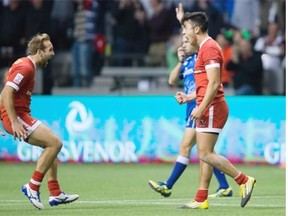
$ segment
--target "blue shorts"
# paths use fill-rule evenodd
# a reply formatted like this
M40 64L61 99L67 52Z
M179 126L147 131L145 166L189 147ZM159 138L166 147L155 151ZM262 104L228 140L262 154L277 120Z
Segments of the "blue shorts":
M196 128L196 121L191 119L190 116L186 119L186 128Z

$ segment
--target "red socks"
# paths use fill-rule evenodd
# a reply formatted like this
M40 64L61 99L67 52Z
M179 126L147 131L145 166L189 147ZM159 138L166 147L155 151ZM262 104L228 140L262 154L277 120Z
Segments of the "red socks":
M44 174L40 172L35 170L29 183L30 188L35 191L39 191L39 189L44 177ZM61 192L59 184L57 180L52 180L48 182L48 188L51 196L57 196L61 194Z
M234 179L238 185L244 184L248 181L248 177L244 174L241 172L240 172L238 176L234 178Z
M203 201L207 200L208 196L208 189L198 189L195 199L195 201L200 202L205 202Z
M203 201L207 200L208 196L208 189L198 189L197 193L196 194L195 201L200 202L205 202ZM233 179L237 182L238 185L244 184L248 181L248 177L244 174L240 172L238 176Z
M48 182L48 188L51 196L57 196L61 194L61 192L59 184L57 180L52 180Z
M40 172L35 170L33 174L31 179L30 180L29 185L32 190L39 191L39 188L41 184L44 177L44 174Z

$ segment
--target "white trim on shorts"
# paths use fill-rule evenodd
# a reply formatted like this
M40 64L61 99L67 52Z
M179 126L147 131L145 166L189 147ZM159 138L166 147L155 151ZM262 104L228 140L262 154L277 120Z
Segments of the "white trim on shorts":
M199 132L210 132L215 133L219 133L223 130L220 128L197 128L196 126L196 131Z
M208 122L208 127L206 128L200 128L196 127L196 131L199 132L206 132L219 133L223 130L220 128L213 128L213 120L214 114L213 116L214 112L214 105L210 107L208 113L209 111Z
M18 116L17 117L18 121L22 123L26 128L27 132L27 136L31 135L34 130L42 123L40 120L38 120L31 126L30 126L23 120Z
M196 121L191 119L191 117L189 116L186 122L185 128L186 127L187 128L191 128L195 129L196 127ZM193 123L191 124L193 125L189 126L191 122Z
M211 106L209 109L208 125L208 128L212 128L213 126L213 120L214 114L213 116L214 112L214 106Z

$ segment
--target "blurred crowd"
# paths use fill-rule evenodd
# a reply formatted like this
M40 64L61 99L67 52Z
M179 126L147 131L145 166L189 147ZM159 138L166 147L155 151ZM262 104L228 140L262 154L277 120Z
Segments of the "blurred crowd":
M33 35L39 32L45 32L49 34L53 43L57 57L57 53L68 53L71 57L71 71L69 68L69 78L65 84L76 87L91 86L93 77L100 76L103 65L118 66L138 66L167 67L167 74L175 65L177 61L176 50L182 43L181 28L175 16L175 8L180 0L24 0L0 0L0 69L9 67L14 60L21 56L26 55L26 44ZM225 87L234 89L236 95L259 95L264 94L281 95L285 94L285 28L286 6L285 0L182 0L185 11L205 11L209 19L209 35L218 41L223 50L225 61L222 82ZM61 75L53 73L53 63L43 70L43 85L42 94L50 94L54 83ZM61 63L65 64L65 58L63 58Z

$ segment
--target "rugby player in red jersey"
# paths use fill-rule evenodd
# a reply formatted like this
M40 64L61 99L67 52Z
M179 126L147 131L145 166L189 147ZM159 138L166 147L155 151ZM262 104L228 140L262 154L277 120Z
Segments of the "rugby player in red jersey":
M79 195L67 195L61 191L57 178L57 156L62 147L62 143L55 133L37 119L31 116L30 109L31 97L35 82L35 74L37 67L43 67L47 66L48 62L54 55L54 50L48 34L44 33L35 35L28 43L28 56L16 60L8 71L5 84L1 94L2 98L1 117L3 127L7 132L20 140L36 146L42 147L44 150L39 158L37 162L36 168L29 182L21 187L24 194L35 207L39 209L45 208L40 199L39 189L45 175L47 176L48 188L50 193L49 202L50 206L72 202L78 199Z
M221 49L217 42L208 36L208 19L205 12L193 12L191 13L185 13L181 21L183 28L183 34L188 37L189 42L194 46L199 48L198 55L195 63L194 72L196 87L196 101L197 105L191 114L192 120L196 120L196 131L197 149L199 160L199 187L196 195L193 201L183 205L182 208L201 209L208 209L208 203L207 199L208 195L208 190L212 174L213 167L217 168L224 173L232 177L240 187L241 201L240 207L244 207L250 199L256 180L252 177L250 177L239 171L224 157L216 154L214 148L219 135L227 120L228 116L228 107L225 100L223 87L220 81L223 63L223 54Z

